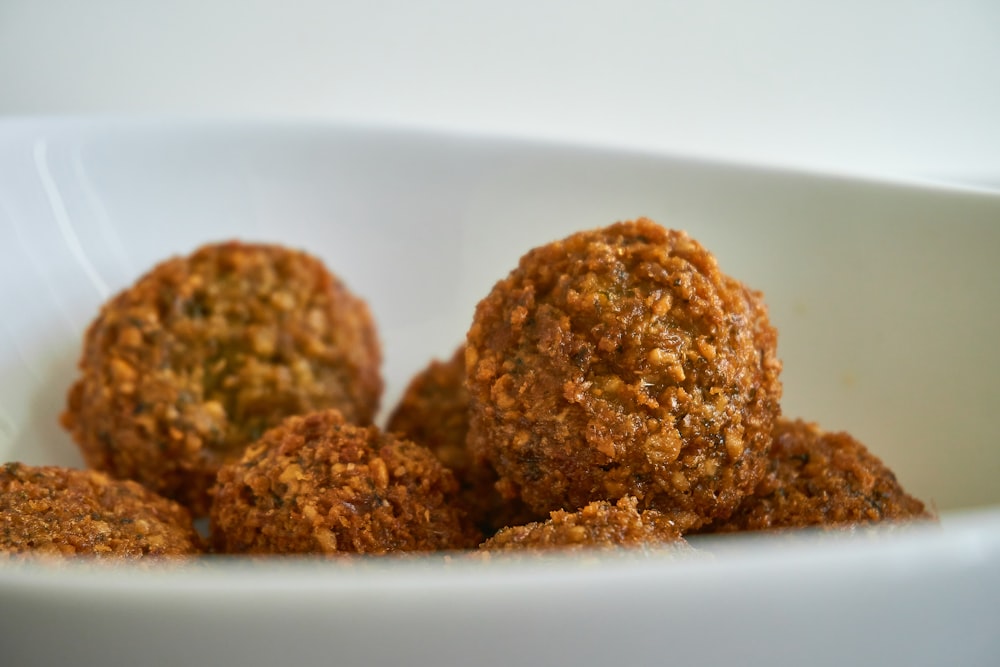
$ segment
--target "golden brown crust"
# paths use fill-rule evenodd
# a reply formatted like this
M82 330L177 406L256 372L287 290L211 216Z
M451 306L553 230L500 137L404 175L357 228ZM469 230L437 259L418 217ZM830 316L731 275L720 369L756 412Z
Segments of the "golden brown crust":
M0 553L63 556L85 555L106 559L129 560L146 557L194 555L202 551L201 540L195 531L188 511L178 504L155 494L133 481L115 480L100 472L49 466L29 466L19 463L8 463L0 466Z
M684 531L730 513L761 479L781 393L775 333L759 294L720 272L713 256L683 232L669 230L642 219L576 234L526 253L515 270L479 303L467 339L466 366L471 405L469 441L477 455L490 461L501 477L501 489L507 497L520 497L537 512L580 507L592 500L636 495L640 508L655 508L670 516Z
M238 458L245 445L286 416L329 407L339 408L351 420L368 424L375 414L382 388L379 345L369 309L311 255L277 246L232 242L205 246L190 256L164 261L106 304L87 331L80 363L81 377L70 390L63 422L80 446L89 466L122 478L132 478L165 495L181 501L199 515L208 511L207 492L221 463Z
M375 426L363 427L348 423L339 412L331 410L287 419L246 450L241 460L222 467L219 473L211 513L212 536L218 550L228 553L305 553L333 555L347 553L384 554L394 552L429 551L470 547L479 542L479 535L467 527L453 503L458 483L427 448L379 431Z
M430 449L446 467L452 470L461 487L456 501L476 525L487 535L505 526L530 522L541 517L516 499L505 500L495 488L498 477L488 463L476 459L467 445L469 400L465 384L465 348L462 344L448 361L434 360L413 378L387 422L387 430L401 435Z
M824 432L818 425L800 420L779 419L775 427L768 472L751 497L747 498L730 518L710 526L706 532L749 531L817 526L831 527L887 521L902 521L933 518L922 502L906 493L890 470L860 442L844 432Z
M669 546L683 548L687 546L677 526L656 510L638 511L636 498L629 497L618 500L615 504L605 501L594 501L576 512L554 511L546 521L505 528L479 546L481 551L520 551L604 549Z
M471 466L472 459L465 442L468 429L468 395L465 385L464 344L446 361L434 359L422 370L412 378L398 403L388 417L386 430L403 434L408 438L430 449L444 465L459 475Z

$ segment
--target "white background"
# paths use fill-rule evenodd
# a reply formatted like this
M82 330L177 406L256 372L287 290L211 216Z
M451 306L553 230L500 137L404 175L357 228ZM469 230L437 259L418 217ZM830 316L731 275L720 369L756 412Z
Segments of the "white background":
M302 117L547 138L834 171L958 182L1000 189L1000 3L996 0L691 1L619 0L615 2L404 0L266 2L262 0L182 0L168 3L129 0L0 0L0 115L88 113Z

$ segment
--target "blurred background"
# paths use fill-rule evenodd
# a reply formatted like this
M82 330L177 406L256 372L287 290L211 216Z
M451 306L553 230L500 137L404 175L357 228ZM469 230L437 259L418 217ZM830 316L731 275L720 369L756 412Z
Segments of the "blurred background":
M133 114L305 118L539 138L810 169L1000 189L1000 3L995 0L844 0L819 2L804 0L657 0L576 1L350 0L179 0L155 3L133 0L0 0L0 115L73 114Z

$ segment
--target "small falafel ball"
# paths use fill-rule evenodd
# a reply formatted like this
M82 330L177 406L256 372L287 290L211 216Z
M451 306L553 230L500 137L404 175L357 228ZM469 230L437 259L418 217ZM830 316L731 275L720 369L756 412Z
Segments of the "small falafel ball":
M781 365L776 356L776 331L769 323L762 295L721 272L713 255L682 231L668 230L645 218L576 234L529 251L505 280L501 280L478 305L467 338L467 383L470 395L470 444L477 455L490 461L500 477L499 489L507 498L519 497L537 512L581 507L591 501L636 496L640 508L657 509L670 517L684 531L730 514L763 477L773 421L779 413Z
M527 523L541 517L516 499L505 500L494 487L498 477L488 463L476 459L467 445L469 400L465 384L465 348L462 344L448 361L434 360L425 368L412 378L402 397L388 419L386 431L397 433L431 450L445 466L452 470L461 487L456 501L474 523L487 535L505 526Z
M845 432L825 432L815 423L781 418L775 425L767 475L758 485L754 494L746 498L730 518L708 526L705 532L756 531L811 527L843 527L853 525L933 519L923 503L906 492L889 469L859 441Z
M654 510L637 511L637 500L633 497L619 499L615 504L605 501L594 501L576 512L554 511L546 521L504 528L480 545L480 551L541 551L553 549L568 550L634 548L673 548L684 549L688 547L677 526L665 516Z
M429 448L442 462L456 474L470 465L470 456L465 441L468 429L468 394L465 388L464 344L446 361L434 359L411 379L398 403L387 420L387 431L402 433L408 438Z
M0 553L8 555L89 556L103 559L132 560L141 558L194 555L202 552L202 542L195 530L189 512L178 503L159 496L133 481L113 479L98 471L72 469L54 466L32 466L11 462L0 466Z
M383 388L380 373L381 352L369 308L311 255L277 246L230 242L204 246L193 254L164 261L106 304L86 332L79 378L71 388L62 421L80 447L88 465L119 478L131 478L188 506L198 516L208 512L208 492L220 464L239 458L244 447L286 416L335 407L357 423L371 423Z
M332 555L350 553L378 554L468 548L478 543L480 534L468 527L453 502L458 486L453 476L427 448L382 432L374 426L363 427L348 423L338 411L330 410L287 419L245 450L242 459L220 468L210 515L213 540L218 550L227 553L319 554Z

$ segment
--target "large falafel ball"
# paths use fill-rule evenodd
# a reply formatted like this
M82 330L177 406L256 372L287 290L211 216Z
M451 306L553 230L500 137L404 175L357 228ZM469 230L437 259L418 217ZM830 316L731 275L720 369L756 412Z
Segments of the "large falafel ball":
M757 531L812 527L842 527L889 522L933 519L922 502L905 491L892 471L860 442L846 432L825 432L816 423L781 418L776 423L766 476L730 517L709 526L705 532Z
M541 517L516 499L505 500L496 489L497 475L488 463L474 457L467 444L469 399L465 384L465 346L461 345L447 361L434 360L412 378L399 402L389 417L386 430L397 433L431 450L445 466L452 470L461 487L456 502L465 510L472 521L487 535L505 526L528 523Z
M231 242L205 246L189 256L170 259L160 264L104 305L85 335L79 380L72 386L62 420L80 446L87 464L119 478L131 478L188 506L197 516L207 512L208 492L220 464L240 457L244 447L287 416L335 406L351 421L369 423L376 412L382 388L380 349L369 308L311 255L282 247Z
M189 512L179 504L155 494L134 481L113 479L102 472L50 466L31 466L12 462L0 465L0 552L8 555L87 556L103 559L132 560L139 558L192 555L202 553L202 541L195 531Z
M459 488L453 476L428 449L370 426L364 427L348 423L338 411L332 410L287 419L245 450L243 458L220 468L210 516L213 541L219 551L226 553L317 554L332 555L352 553L378 554L468 548L479 542L479 534L468 526L452 501Z
M626 497L613 504L607 501L595 501L574 512L554 511L547 520L523 525L506 527L480 545L480 551L499 551L504 552L561 550L565 551L640 548L650 549L659 548L687 549L688 545L673 522L655 510L638 511L635 497Z
M670 516L683 531L729 515L764 475L772 425L779 412L780 386L775 329L770 325L761 295L721 272L714 257L684 232L666 229L645 218L577 234L529 251L506 279L500 281L478 305L467 338L467 382L470 395L470 443L478 455L490 461L500 476L500 489L508 497L521 497L535 512L579 508L591 501L637 496L639 507L656 509Z

